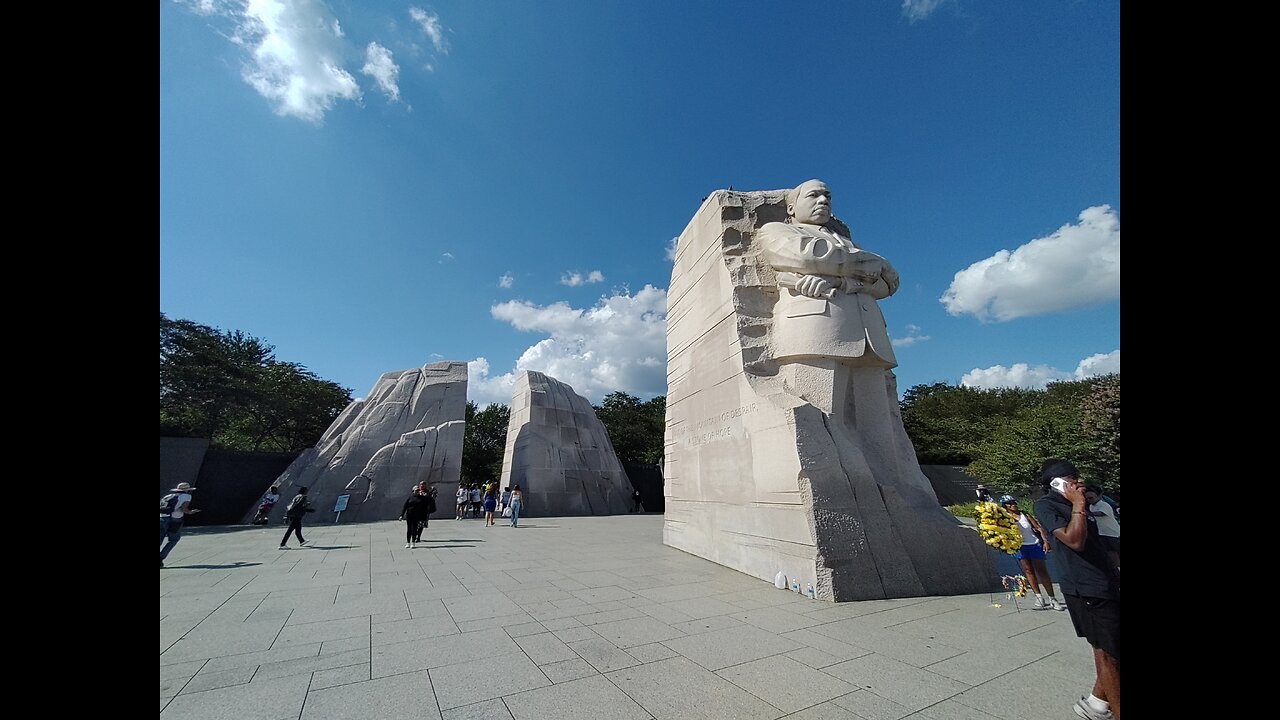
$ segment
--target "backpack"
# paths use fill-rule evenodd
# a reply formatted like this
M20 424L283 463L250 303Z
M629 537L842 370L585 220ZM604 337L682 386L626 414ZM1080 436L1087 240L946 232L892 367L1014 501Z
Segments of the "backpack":
M160 499L160 515L172 515L177 506L180 495L179 493L171 493Z
M307 506L308 499L306 495L299 494L294 496L289 503L286 509L286 517L293 518L301 517L309 509Z

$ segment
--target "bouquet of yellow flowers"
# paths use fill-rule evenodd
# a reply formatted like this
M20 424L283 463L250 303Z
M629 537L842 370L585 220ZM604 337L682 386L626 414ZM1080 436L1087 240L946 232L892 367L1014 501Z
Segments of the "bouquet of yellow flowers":
M979 502L975 508L978 521L978 531L981 538L990 546L1010 554L1016 553L1022 545L1022 535L1020 530L1016 525L1016 519L994 502Z

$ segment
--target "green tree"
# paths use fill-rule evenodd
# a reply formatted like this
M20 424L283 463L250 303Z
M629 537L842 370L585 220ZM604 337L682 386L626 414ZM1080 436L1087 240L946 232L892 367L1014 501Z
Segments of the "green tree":
M321 379L302 365L271 360L261 368L253 393L240 414L219 436L220 445L245 449L277 451L294 451L313 446L336 417L351 401L350 392L335 383Z
M1006 389L988 390L939 383L931 385L918 385L907 390L900 404L904 426L915 447L918 460L923 464L967 465L977 459L976 444L992 434L1002 423L1036 402L1036 392L1022 389Z
M312 446L331 422L350 401L350 391L316 376L301 365L275 360L271 344L240 331L223 331L187 320L173 320L160 313L160 435L209 438L214 445L230 449L296 451Z
M1108 492L1120 493L1120 374L1113 374L1096 379L1089 394L1083 400L1081 418L1082 451L1081 468L1105 485Z
M480 410L474 402L468 401L466 407L464 441L461 474L464 481L471 483L482 483L495 482L500 478L510 417L510 407L495 402Z
M605 396L600 406L593 408L605 427L618 459L623 463L661 464L664 452L664 445L666 401L665 396L657 396L643 403L637 397L618 390Z

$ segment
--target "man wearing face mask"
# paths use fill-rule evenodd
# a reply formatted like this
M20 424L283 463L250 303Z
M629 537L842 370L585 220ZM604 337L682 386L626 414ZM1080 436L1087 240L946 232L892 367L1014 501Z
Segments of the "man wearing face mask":
M1119 720L1121 716L1120 669L1120 593L1119 570L1110 560L1089 509L1085 486L1076 467L1067 460L1049 458L1042 465L1041 478L1049 492L1034 505L1035 515L1049 536L1051 547L1059 563L1058 578L1077 635L1086 639L1093 648L1096 678L1092 694L1078 701L1072 710L1083 720Z

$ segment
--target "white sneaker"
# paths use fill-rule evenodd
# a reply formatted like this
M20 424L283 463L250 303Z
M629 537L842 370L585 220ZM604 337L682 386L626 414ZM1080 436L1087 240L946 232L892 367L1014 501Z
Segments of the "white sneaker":
M1077 716L1083 720L1113 720L1114 716L1111 711L1099 711L1094 709L1090 704L1087 699L1082 697L1073 707L1073 710Z
M416 549L416 543L410 543L409 547L411 548L409 549Z
M1065 602L1061 602L1055 597L1050 597L1051 604L1053 609L1057 611L1065 611L1067 608Z
M411 549L412 547L412 543L406 543L405 548L407 549Z
M1037 597L1034 601L1031 609L1038 611L1043 610L1047 610L1051 607L1043 601L1041 597Z

